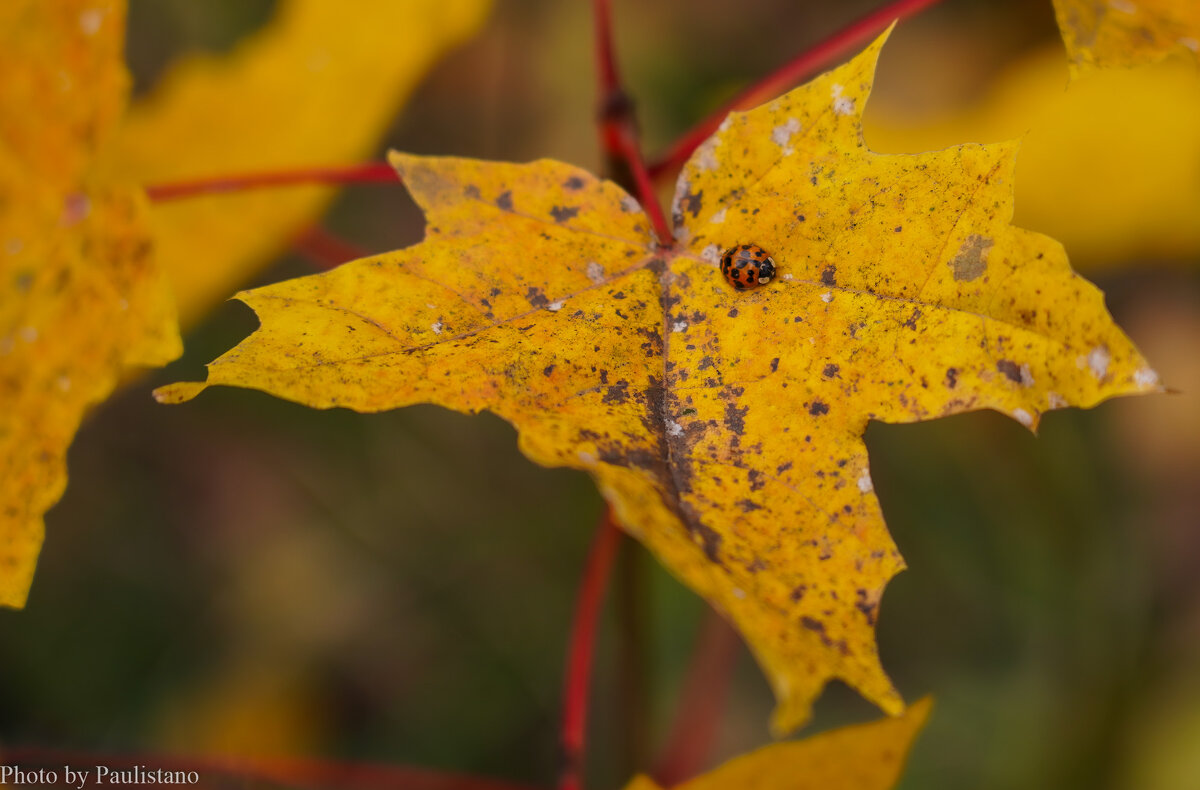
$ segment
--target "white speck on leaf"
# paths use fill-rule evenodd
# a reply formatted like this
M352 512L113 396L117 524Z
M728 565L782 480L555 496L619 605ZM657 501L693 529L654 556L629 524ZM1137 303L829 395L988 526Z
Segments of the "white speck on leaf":
M873 491L873 482L870 475L869 469L863 469L857 481L857 486L861 493L868 493Z
M1069 406L1069 402L1063 396L1056 392L1051 391L1047 394L1048 408L1052 410L1065 408Z
M431 328L434 333L439 335L442 333L444 326L442 322L438 321L431 325Z
M1032 427L1034 420L1033 416L1026 410L1021 408L1013 409L1012 415L1018 422L1027 427Z
M1200 41L1194 38L1188 37L1182 37L1178 39L1178 43L1183 46L1194 52L1200 52Z
M1035 382L1028 364L1022 364L1020 367L1020 371L1021 385L1024 387L1031 387Z
M772 141L779 145L784 156L790 156L795 150L789 145L791 137L801 130L801 124L796 118L789 118L786 122L775 127L772 131L771 135Z
M732 588L732 593L736 598L741 599L745 599L746 595L745 591L737 587Z
M715 214L713 214L709 221L714 224L718 224L723 223L726 217L727 208L723 208Z
M1135 3L1131 2L1128 0L1109 0L1108 4L1109 8L1122 13L1134 15L1138 9Z
M581 451L578 453L578 457L584 464L591 464L595 463L596 459L594 455L589 452Z
M1086 364L1097 379L1103 379L1107 373L1111 357L1109 350L1104 346L1097 346L1090 351L1086 358Z
M563 300L558 300L547 305L547 309L551 311L556 312L562 309L565 304L565 299Z
M782 279L785 280L790 281L794 279L794 275L790 273L785 273L787 274L782 275Z
M831 89L831 94L833 101L832 105L835 112L840 115L849 115L853 113L855 109L855 103L853 99L843 96L844 87L840 84L834 84Z
M693 156L697 169L704 171L712 171L718 169L719 163L715 153L715 149L718 143L719 138L715 136L705 141L697 150Z
M721 254L721 248L715 244L709 244L701 253L701 257L705 260L713 264L717 264L719 262Z
M605 272L602 266L598 262L592 261L587 264L586 272L587 277L594 283L598 283L603 281Z
M821 298L823 302L828 303L832 302L833 298L833 292L827 292L822 294L820 298Z
M1134 380L1137 385L1148 388L1157 385L1159 381L1159 377L1156 371L1148 367L1143 367L1136 371L1134 375Z
M684 430L680 424L672 420L667 420L666 424L667 428L667 434L670 436L683 436Z
M672 331L676 333L685 331L688 327L688 323L684 321L677 321L672 324Z
M59 389L64 393L69 391L71 387L71 381L69 377L65 375L62 375L57 378L56 383Z
M642 210L639 202L631 196L627 195L621 201L626 212L631 213L640 213Z

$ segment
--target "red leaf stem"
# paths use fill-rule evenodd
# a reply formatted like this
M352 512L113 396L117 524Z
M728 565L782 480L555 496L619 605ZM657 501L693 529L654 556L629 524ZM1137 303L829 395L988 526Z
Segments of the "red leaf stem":
M682 136L647 167L651 177L656 178L681 168L697 147L712 135L730 112L756 106L780 94L827 65L837 57L859 46L879 33L895 20L914 15L941 0L894 0L883 7L852 23L794 58L748 87Z
M184 181L150 185L144 189L150 201L163 201L215 193L235 192L261 188L270 188L303 184L393 183L400 181L394 169L387 162L373 162L339 167L321 167L236 174Z
M292 247L311 261L317 268L325 270L333 268L348 261L366 257L367 252L321 227L314 225L302 230L293 238Z
M559 790L582 790L583 780L587 716L594 644L602 602L621 534L613 519L611 508L607 508L598 526L587 556L574 613L566 663L561 741L563 767L558 786Z
M613 46L611 0L593 0L595 39L595 53L599 94L598 122L601 144L617 181L628 188L632 186L644 211L649 216L659 243L665 246L673 244L674 239L656 195L652 179L647 169L640 145L633 104L621 85Z
M702 624L683 685L671 730L653 773L657 782L664 787L670 787L693 777L705 769L717 737L719 724L726 704L742 642L736 631L716 612L709 609Z

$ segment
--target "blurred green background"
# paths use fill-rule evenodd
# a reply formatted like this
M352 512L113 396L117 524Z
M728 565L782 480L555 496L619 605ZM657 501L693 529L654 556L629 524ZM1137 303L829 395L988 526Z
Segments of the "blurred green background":
M578 576L602 502L586 475L534 466L516 451L514 431L491 415L468 417L425 406L371 416L310 410L247 391L216 390L185 406L159 406L148 395L153 386L190 377L255 327L249 309L230 302L187 338L185 359L127 388L90 417L71 450L68 493L47 517L47 540L26 611L0 610L0 740L111 753L297 755L429 766L549 785L553 782L563 656ZM981 413L920 425L870 427L872 475L892 533L911 567L887 589L878 632L884 663L907 699L936 695L935 713L913 752L904 788L1124 788L1178 790L1200 786L1200 576L1200 282L1195 261L1136 260L1098 278L1114 314L1177 394L1047 415L1038 438L998 414ZM549 155L597 169L589 4L553 0L498 0L482 35L439 63L379 147L522 161ZM667 0L650 4L616 2L618 52L651 152L659 149L738 88L877 5L783 0ZM631 544L617 578L638 596L632 617L643 635L646 744L641 757L626 754L618 667L632 628L607 612L598 655L589 787L618 787L665 738L704 605ZM978 93L1012 59L1057 37L1049 0L950 0L899 28L884 54L875 101L951 106ZM128 47L137 91L146 90L173 55L188 49L224 50L271 17L267 0L133 0ZM399 186L347 188L324 225L367 251L394 249L420 239L422 219ZM712 764L768 742L769 690L743 649ZM837 683L822 696L808 734L879 714ZM296 254L277 261L262 283L311 272L313 265Z

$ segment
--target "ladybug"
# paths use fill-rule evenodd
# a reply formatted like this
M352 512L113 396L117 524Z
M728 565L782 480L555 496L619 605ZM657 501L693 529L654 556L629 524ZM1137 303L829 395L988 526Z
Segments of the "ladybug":
M742 290L750 289L769 283L776 275L776 264L767 251L757 244L743 244L726 249L721 258L720 269L725 278L735 289Z

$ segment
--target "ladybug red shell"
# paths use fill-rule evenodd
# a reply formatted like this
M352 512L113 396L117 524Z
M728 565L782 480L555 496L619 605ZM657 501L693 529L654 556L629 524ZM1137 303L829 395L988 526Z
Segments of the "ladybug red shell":
M743 244L726 249L721 258L720 269L725 278L735 289L742 290L752 289L770 282L776 274L776 265L769 253L757 244Z

